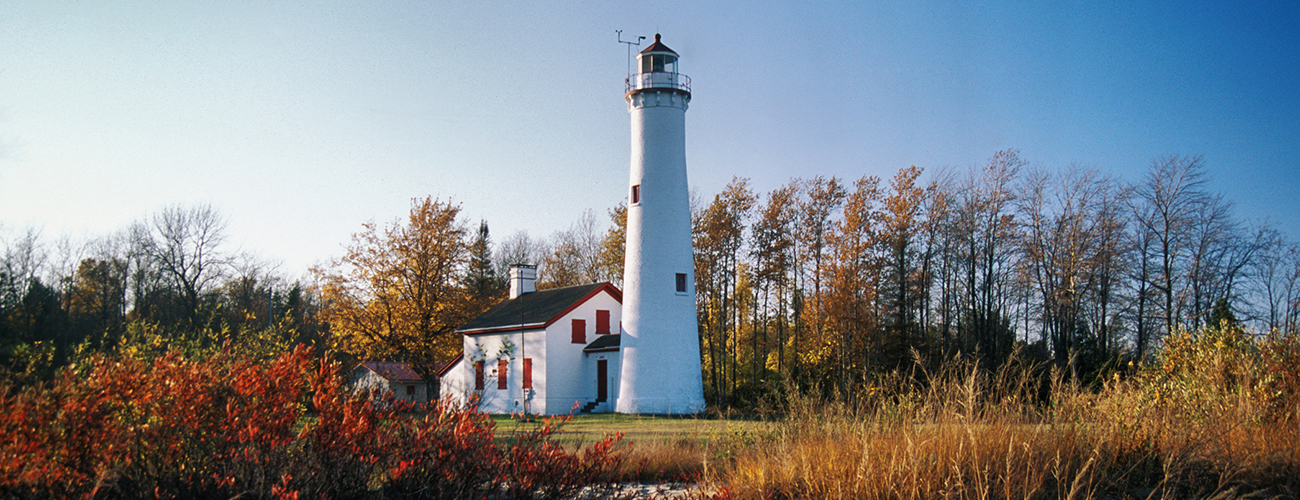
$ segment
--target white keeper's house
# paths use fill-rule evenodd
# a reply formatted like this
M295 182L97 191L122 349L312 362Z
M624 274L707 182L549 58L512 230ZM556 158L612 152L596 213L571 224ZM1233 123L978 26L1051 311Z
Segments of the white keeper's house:
M458 330L465 340L463 353L440 372L442 395L455 400L477 400L480 410L490 413L524 412L543 415L610 411L618 387L621 292L609 282L534 291L536 268L531 266L515 266L511 268L509 297Z
M465 340L463 354L439 373L442 397L476 402L483 411L494 413L566 414L573 411L642 414L694 414L704 410L695 292L689 193L685 149L685 114L691 99L690 78L678 72L679 56L655 35L655 42L637 55L637 72L628 75L624 95L630 119L631 137L623 291L607 283L534 291L535 267L519 265L511 269L509 298L458 330Z

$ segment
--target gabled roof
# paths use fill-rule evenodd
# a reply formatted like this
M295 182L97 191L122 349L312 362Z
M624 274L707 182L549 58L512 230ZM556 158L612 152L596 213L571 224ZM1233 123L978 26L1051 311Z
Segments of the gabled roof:
M660 41L661 35L656 32L654 43L649 46L640 53L643 54L654 52L666 52L676 55L678 54Z
M527 293L513 299L508 299L494 306L456 331L466 335L517 330L523 328L545 328L592 297L603 291L607 292L621 303L622 297L621 292L609 282L550 289Z
M609 335L598 335L596 339L584 347L583 351L588 352L618 350L621 343L621 334L611 334Z
M366 361L358 364L357 369L364 367L374 372L385 379L392 381L424 381L407 363L396 362Z
M436 372L436 377L440 379L447 374L450 370L464 359L464 355L463 350L452 360L447 363L441 368Z

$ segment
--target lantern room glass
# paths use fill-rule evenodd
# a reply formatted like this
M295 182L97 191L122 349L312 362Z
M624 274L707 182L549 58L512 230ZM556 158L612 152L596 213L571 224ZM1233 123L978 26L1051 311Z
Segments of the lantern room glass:
M670 73L676 73L676 57L668 54L648 54L641 57L641 73L663 72Z

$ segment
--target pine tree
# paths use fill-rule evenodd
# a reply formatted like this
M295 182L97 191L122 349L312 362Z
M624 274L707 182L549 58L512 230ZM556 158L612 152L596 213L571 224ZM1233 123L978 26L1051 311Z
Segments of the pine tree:
M475 316L490 307L502 298L506 283L504 277L498 276L493 265L488 225L485 221L481 221L474 240L469 247L470 259L468 273L466 279L466 288L471 304L471 309L469 317Z

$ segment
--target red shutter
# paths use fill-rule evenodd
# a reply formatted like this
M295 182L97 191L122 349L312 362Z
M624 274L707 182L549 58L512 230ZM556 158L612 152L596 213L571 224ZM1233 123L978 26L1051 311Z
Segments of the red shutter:
M533 389L532 380L532 358L524 358L523 363L523 389Z
M610 310L596 310L596 317L595 334L610 334Z
M508 385L507 378L507 374L508 360L504 359L498 360L498 384L497 389L502 390L507 389Z
M475 375L475 390L484 390L485 384L484 361L478 361L474 363Z
M584 344L586 343L585 336L585 320L581 319L572 319L572 343L579 343Z

